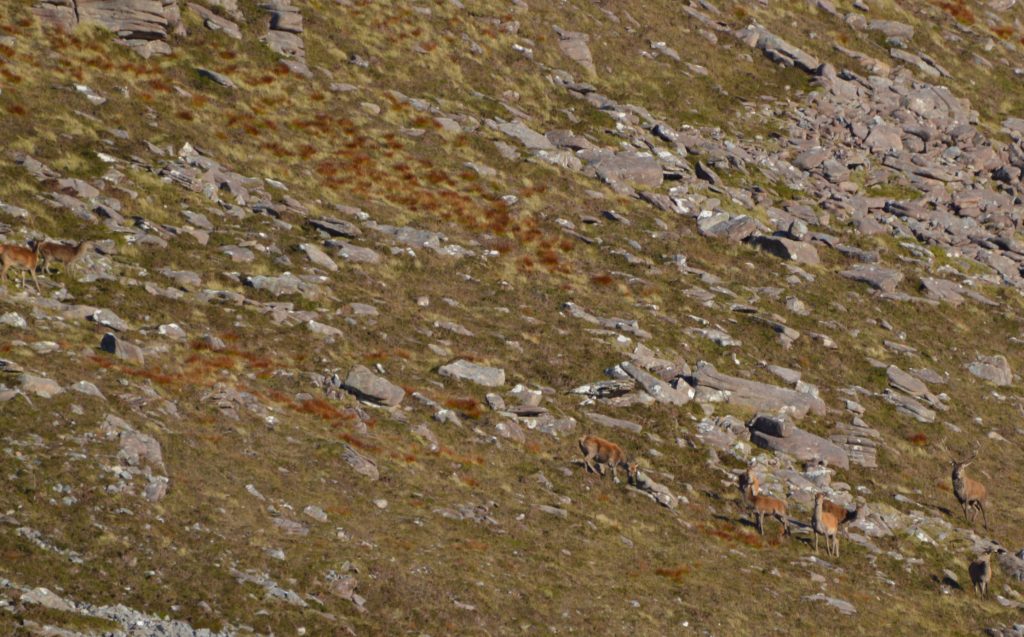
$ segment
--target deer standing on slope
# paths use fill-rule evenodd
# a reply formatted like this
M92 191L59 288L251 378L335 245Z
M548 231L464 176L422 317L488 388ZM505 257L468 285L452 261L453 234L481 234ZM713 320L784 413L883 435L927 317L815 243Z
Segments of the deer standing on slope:
M815 497L812 519L812 525L815 535L815 552L818 553L818 535L825 535L826 551L829 556L839 557L839 544L838 533L840 521L835 512L824 510L824 494L818 492Z
M88 240L80 241L76 246L72 246L61 243L45 241L38 244L38 252L46 270L48 273L52 262L61 263L64 267L64 272L69 275L72 271L76 262L87 252L91 249L93 242Z
M987 515L985 508L987 501L987 490L981 483L966 476L965 470L976 458L978 454L978 447L976 444L974 454L961 461L951 457L952 472L951 477L954 494L961 506L966 520L973 525L978 512L982 513L985 529L988 529Z
M0 280L6 287L7 277L7 271L13 266L23 270L22 275L22 287L24 287L25 277L23 272L28 271L31 275L37 291L41 292L36 275L36 269L39 259L38 244L35 249L30 249L20 246L5 244L0 246L0 264L2 268L0 272Z
M860 518L864 513L864 505L858 505L855 510L851 510L844 506L827 499L823 500L823 511L828 512L835 516L838 522L840 528Z
M581 452L584 456L584 464L589 472L599 473L602 477L606 474L604 467L611 467L613 478L618 483L617 469L621 467L627 471L627 478L629 482L635 483L638 471L637 463L628 461L625 452L619 445L596 436L588 435L579 439L578 444Z
M757 528L760 535L764 535L764 518L768 515L775 517L783 526L783 536L790 535L790 531L786 503L778 498L759 494L759 482L752 468L748 468L741 476L738 484L744 499L750 506L755 516Z
M993 554L1006 552L1000 547L990 547L981 555L976 560L970 564L968 571L976 593L983 597L987 596L988 586L992 576L991 558Z

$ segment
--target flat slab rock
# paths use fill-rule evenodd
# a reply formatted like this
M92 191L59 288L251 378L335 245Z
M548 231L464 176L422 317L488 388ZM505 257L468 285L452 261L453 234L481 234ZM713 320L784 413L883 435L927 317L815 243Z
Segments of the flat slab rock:
M630 362L625 362L620 365L621 369L658 402L678 406L688 403L694 396L694 389L681 380L675 387L651 374Z
M43 398L51 398L63 392L63 388L54 380L27 373L23 373L19 377L20 384L22 391Z
M555 146L543 135L531 129L522 122L516 121L514 122L503 122L496 125L496 128L503 133L517 140L529 149L536 150L555 150Z
M901 272L874 265L857 265L850 269L840 273L842 276L849 279L864 283L883 292L891 293L895 292L899 283L903 280L904 276Z
M839 612L843 614L851 615L856 613L855 607L847 601L835 598L829 597L819 593L804 598L809 601L823 602L833 607Z
M806 72L813 72L820 64L817 58L761 27L750 26L738 32L737 37L749 45L762 51L766 57L775 62L790 66L794 66Z
M746 215L730 216L727 212L700 218L698 222L698 230L702 235L720 238L736 242L743 241L760 229L757 221Z
M356 226L350 222L344 220L333 218L318 218L309 220L309 225L316 229L324 232L333 237L357 238L362 235L362 231Z
M586 33L568 31L564 31L556 27L555 29L559 39L558 44L562 53L575 62L583 67L592 74L596 74L596 69L591 52L587 44L589 37Z
M826 406L823 400L812 395L785 388L730 376L719 372L709 363L703 361L698 364L693 377L698 386L728 392L728 402L745 406L761 411L785 413L796 420L802 419L809 412L819 415L825 415Z
M816 265L821 263L816 249L812 244L775 236L760 236L756 235L746 238L748 243L781 259L805 264Z
M379 471L376 463L371 459L364 456L348 445L344 445L344 449L342 453L342 459L356 472L373 481L379 480Z
M660 163L652 157L626 152L603 158L594 165L599 177L608 182L624 182L639 186L658 188L663 182L663 171Z
M1013 379L1013 373L1006 358L1001 355L996 355L991 357L983 356L968 365L968 371L975 376L988 381L998 386L1007 386L1011 384Z
M101 338L100 349L111 354L118 358L139 365L143 365L145 361L142 348L132 343L128 342L112 333L107 333Z
M497 387L505 384L505 373L503 369L478 364L463 359L459 359L439 368L438 373L446 377L469 381L487 387Z
M749 427L750 429L769 436L786 438L798 430L790 419L784 416L778 416L763 414L759 414L751 420Z
M814 434L794 427L785 437L773 436L758 430L751 431L751 442L763 448L788 454L800 461L825 461L831 466L845 469L849 468L849 456L845 450L832 442Z
M625 430L635 433L641 433L643 428L640 424L627 420L620 419L593 412L587 412L586 415L589 420L601 426Z
M344 382L343 387L360 398L384 406L395 406L401 403L405 395L404 389L375 374L369 369L363 366L355 366L348 374Z
M652 338L652 334L649 332L640 328L638 321L634 320L610 317L599 317L589 313L581 307L570 301L563 304L562 309L566 311L572 316L590 323L598 325L606 329L621 331L641 339L647 339Z
M313 264L331 272L336 272L339 268L333 259L317 246L309 243L302 243L299 247Z
M890 365L886 371L890 385L894 388L916 397L926 396L930 393L928 388L925 383L894 365Z
M935 421L937 416L936 412L912 397L899 392L895 392L890 389L886 389L883 393L883 399L895 406L898 412L911 416L921 422L930 423Z

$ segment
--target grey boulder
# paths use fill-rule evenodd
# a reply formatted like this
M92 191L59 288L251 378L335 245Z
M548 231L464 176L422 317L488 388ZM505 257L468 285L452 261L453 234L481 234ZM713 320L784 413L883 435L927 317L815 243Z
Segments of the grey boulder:
M405 395L405 390L400 387L377 375L364 366L355 366L347 375L343 387L361 399L381 405L390 407L400 404Z
M446 377L469 381L487 387L497 387L505 384L505 373L503 369L486 366L471 362L463 359L459 359L439 368L438 373Z

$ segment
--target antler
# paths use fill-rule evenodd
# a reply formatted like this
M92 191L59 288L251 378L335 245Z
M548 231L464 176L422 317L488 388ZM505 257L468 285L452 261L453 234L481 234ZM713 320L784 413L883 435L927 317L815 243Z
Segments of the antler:
M950 451L946 444L946 438L944 437L936 444L947 456L949 460L958 464L967 464L973 462L979 454L981 445L976 439L973 444L973 454L966 458L960 459Z
M951 461L956 461L952 453L948 448L946 444L946 437L943 437L939 442L938 440L937 446L947 457Z
M974 442L974 453L968 458L963 461L963 463L969 463L974 461L978 455L980 451L981 445L976 439Z

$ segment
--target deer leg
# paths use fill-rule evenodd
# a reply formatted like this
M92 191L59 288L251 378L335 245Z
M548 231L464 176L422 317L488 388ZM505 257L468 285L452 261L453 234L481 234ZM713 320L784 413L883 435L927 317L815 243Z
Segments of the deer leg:
M756 513L757 525L757 529L760 535L764 536L763 527L764 514L760 512Z
M984 508L984 505L979 502L976 505L981 512L983 517L984 527L987 531L989 527L987 520L987 514Z
M31 275L36 288L37 292L41 294L41 290L38 281L36 273L34 269L31 270Z
M814 532L814 549L816 554L820 553L819 552L818 543L818 533L816 529Z
M588 473L593 473L597 470L591 465L591 459L589 455L584 457L584 462Z

